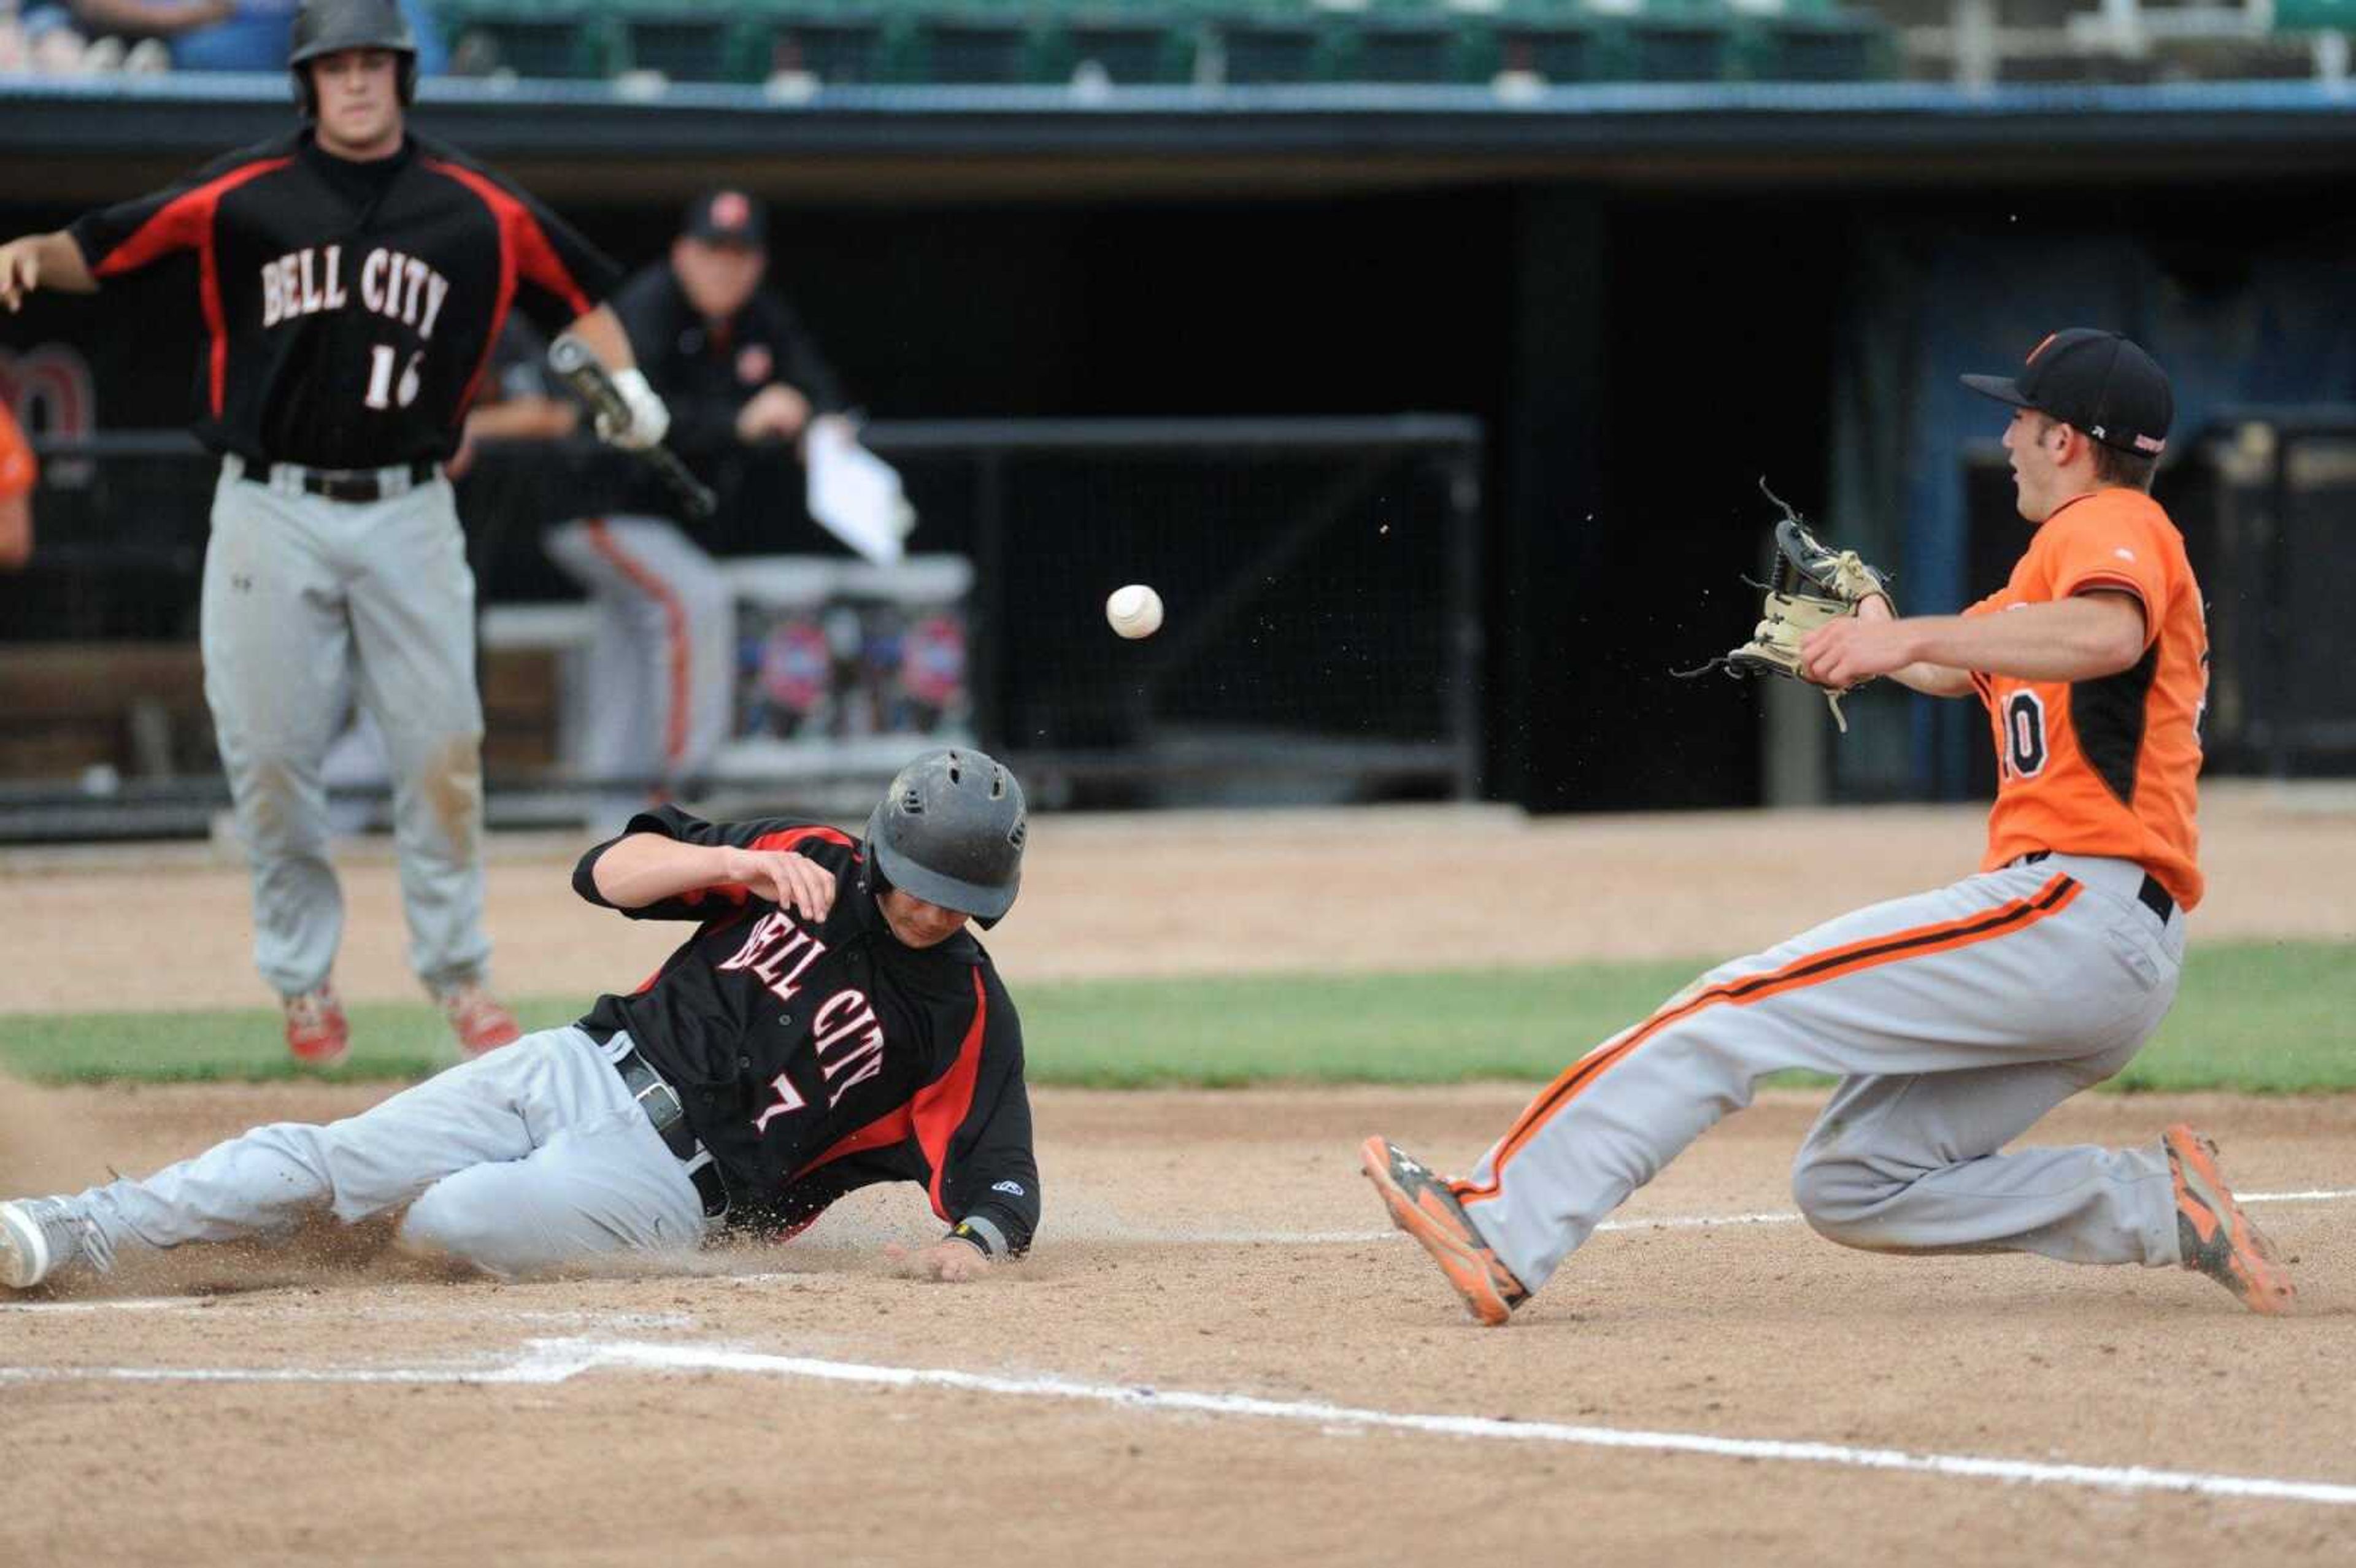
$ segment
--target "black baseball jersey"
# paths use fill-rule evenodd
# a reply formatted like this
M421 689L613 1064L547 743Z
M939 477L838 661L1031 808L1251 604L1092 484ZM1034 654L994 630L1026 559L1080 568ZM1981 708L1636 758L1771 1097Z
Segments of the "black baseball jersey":
M717 886L623 912L634 918L697 921L699 928L636 994L601 997L581 1025L601 1040L626 1029L645 1058L679 1090L691 1125L719 1164L731 1193L733 1221L797 1231L843 1193L882 1179L919 1182L942 1220L969 1225L998 1251L1025 1251L1039 1221L1040 1200L1018 1017L987 953L967 930L929 949L910 949L894 938L870 890L860 841L825 825L785 818L714 826L667 806L632 818L623 836L650 831L689 843L794 850L836 873L838 892L827 919L816 927L743 887ZM615 839L590 849L575 869L574 888L589 902L614 907L596 891L593 868Z
M688 453L721 449L735 442L734 421L745 404L766 385L781 382L802 393L816 413L839 412L845 405L841 387L808 330L791 307L765 291L757 291L734 316L717 323L707 321L691 304L667 260L634 273L611 299L649 383L671 409L670 444Z
M619 276L615 265L523 192L446 146L412 135L389 158L358 163L320 151L310 128L223 157L179 186L83 216L70 229L93 275L103 283L179 251L195 252L208 344L197 432L208 447L259 463L278 461L343 470L448 457L511 304L519 302L552 332L601 301Z

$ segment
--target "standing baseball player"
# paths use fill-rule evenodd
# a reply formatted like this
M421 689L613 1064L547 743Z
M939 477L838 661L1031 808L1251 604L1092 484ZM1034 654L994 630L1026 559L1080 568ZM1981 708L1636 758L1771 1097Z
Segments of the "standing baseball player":
M2141 348L2113 333L2076 328L2048 336L2018 378L1965 377L1966 386L2014 408L2006 436L2020 515L2038 529L2006 587L1957 616L1896 617L1884 595L1810 633L1800 645L1799 674L1835 692L1885 674L1933 697L1976 696L1988 709L2001 776L1981 871L1948 887L1863 909L1715 970L1570 1066L1529 1105L1465 1180L1447 1181L1377 1136L1363 1146L1363 1163L1397 1222L1428 1248L1477 1319L1499 1325L1603 1219L1721 1115L1750 1104L1757 1079L1781 1068L1811 1068L1843 1079L1795 1159L1794 1193L1812 1227L1842 1244L1879 1252L2031 1252L2070 1262L2184 1266L2216 1279L2257 1312L2286 1311L2294 1287L2220 1177L2213 1145L2182 1125L2146 1147L2001 1149L2065 1098L2117 1072L2159 1026L2179 984L2184 914L2202 895L2194 817L2209 655L2201 597L2176 528L2147 491L2174 411L2167 378Z
M509 1277L549 1271L612 1253L688 1253L723 1224L781 1238L798 1232L843 1193L883 1180L918 1182L949 1232L931 1246L896 1254L909 1272L956 1282L1028 1248L1041 1211L1018 1018L990 957L965 925L994 925L1017 898L1026 828L1023 794L1009 771L979 752L938 751L916 758L894 778L860 837L794 818L713 826L667 807L634 817L623 836L589 850L573 875L582 898L636 918L691 922L693 932L638 991L602 997L582 1019L452 1069L354 1117L325 1126L264 1125L142 1180L119 1179L75 1196L0 1203L0 1283L24 1289L72 1267L104 1270L123 1250L273 1233L321 1209L348 1222L406 1204L400 1241Z
M664 790L700 773L729 734L736 635L728 583L706 545L674 518L675 499L649 479L639 483L614 512L570 521L551 530L544 543L549 557L591 593L599 624L591 650L591 685L600 694L580 759L589 776ZM673 411L673 446L707 469L722 469L734 448L798 442L811 424L844 406L837 379L795 311L762 288L767 263L767 219L762 204L740 190L716 190L693 202L668 258L631 276L612 300L654 386Z
M329 1066L345 1056L349 1029L330 979L344 915L330 860L321 760L352 699L373 719L388 746L411 960L470 1055L515 1039L516 1023L487 990L480 855L482 715L473 669L473 585L443 463L459 444L461 421L511 303L577 333L614 368L634 418L610 438L635 448L660 441L668 414L632 363L626 335L599 299L617 271L567 227L497 175L404 128L415 80L415 44L393 0L313 0L296 16L289 60L304 123L293 134L226 156L177 187L87 215L67 229L0 245L0 301L14 310L37 287L85 293L179 251L196 253L208 342L197 434L222 459L205 570L200 627L207 694L252 871L258 970L283 997L288 1046L301 1063Z

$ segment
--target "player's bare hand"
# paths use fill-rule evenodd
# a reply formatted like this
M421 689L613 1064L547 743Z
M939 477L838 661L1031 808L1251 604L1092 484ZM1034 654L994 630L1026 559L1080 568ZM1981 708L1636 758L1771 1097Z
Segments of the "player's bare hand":
M822 921L830 910L835 892L834 875L811 859L796 852L731 848L723 852L723 880L744 886L784 909L795 910L811 921Z
M23 297L37 289L40 282L40 269L36 237L27 237L0 245L0 302L13 314L20 309Z
M1865 619L1854 616L1834 620L1805 635L1800 645L1800 673L1804 678L1834 690L1846 690L1870 678L1892 673L1914 662L1904 623L1886 618Z
M951 1237L925 1248L910 1248L896 1243L886 1243L884 1251L898 1273L906 1277L949 1283L965 1283L980 1278L991 1264L990 1256L972 1243Z
M799 391L782 383L772 383L765 387L743 406L736 419L736 431L740 441L753 444L767 439L788 441L796 440L809 421L811 411L809 401Z

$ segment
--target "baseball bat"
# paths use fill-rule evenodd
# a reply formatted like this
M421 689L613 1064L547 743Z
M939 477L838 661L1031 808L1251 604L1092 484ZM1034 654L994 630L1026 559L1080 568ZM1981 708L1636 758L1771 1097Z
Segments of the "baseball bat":
M596 412L605 415L610 426L626 429L631 418L629 408L614 384L605 365L580 339L569 335L559 335L549 348L548 360L554 372ZM636 449L636 454L649 463L676 496L691 517L710 517L717 508L715 494L691 473L677 454L665 445Z

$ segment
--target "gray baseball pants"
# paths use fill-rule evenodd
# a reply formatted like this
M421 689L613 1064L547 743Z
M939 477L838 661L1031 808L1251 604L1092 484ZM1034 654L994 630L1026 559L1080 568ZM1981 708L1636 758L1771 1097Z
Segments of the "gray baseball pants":
M257 969L284 996L310 990L327 979L343 933L343 897L328 856L329 827L322 763L354 698L381 733L393 782L395 834L412 968L436 992L482 976L490 951L483 925L481 710L475 677L472 579L449 485L442 476L377 503L348 503L306 494L296 485L248 479L240 459L227 458L216 493L202 592L201 633L205 688L252 871Z
M1565 1071L1455 1189L1482 1235L1525 1285L1536 1290L1609 1213L1725 1114L1750 1104L1757 1079L1780 1069L1811 1068L1843 1079L1795 1158L1793 1190L1810 1225L1852 1247L1891 1252L2030 1252L2075 1263L2171 1265L2179 1262L2173 1186L2161 1147L2033 1148L1997 1153L2065 1098L2119 1072L2160 1024L2176 991L2184 945L2181 912L2163 923L2136 897L2143 869L2125 860L2056 855L1844 915L1767 951L1721 965Z
M733 595L716 561L675 524L656 517L619 516L571 521L550 530L543 543L550 559L589 591L597 618L596 634L588 655L588 677L595 698L577 761L590 777L641 784L679 782L701 773L727 737L733 698L734 636Z
M511 1046L455 1066L354 1116L325 1125L278 1124L259 1127L143 1179L119 1179L70 1200L112 1241L117 1255L136 1245L158 1248L273 1233L322 1209L348 1223L409 1203L398 1234L405 1246L451 1255L504 1277L542 1273L617 1252L684 1253L701 1246L707 1226L696 1188L611 1064L630 1047L626 1034L600 1046L575 1026L531 1033Z

